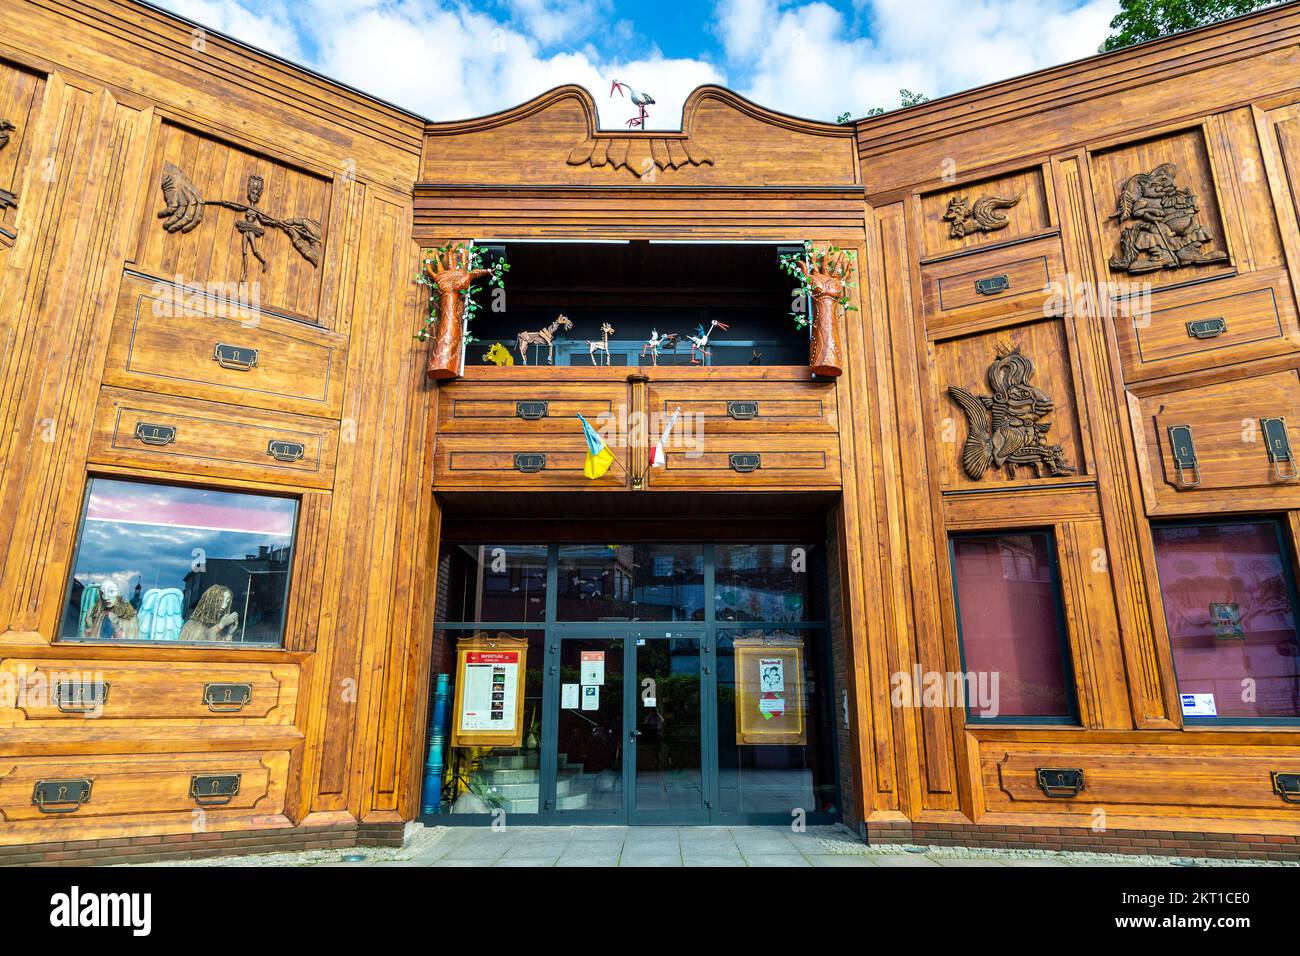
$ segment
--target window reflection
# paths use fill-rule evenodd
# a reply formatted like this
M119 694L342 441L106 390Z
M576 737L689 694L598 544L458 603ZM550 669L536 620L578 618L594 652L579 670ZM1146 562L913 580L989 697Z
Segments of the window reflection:
M820 587L814 586L813 578L820 573L818 549L811 545L791 544L720 544L715 547L716 564L715 611L718 621L755 622L799 622L819 619L820 609L813 600Z
M547 546L543 545L492 545L450 544L444 546L441 554L439 576L438 620L469 622L539 622L545 620L546 592Z
M557 615L560 621L703 621L704 550L702 545L563 545L558 548Z
M291 499L96 478L91 480L60 637L68 641L163 641L189 643L281 644L297 503Z

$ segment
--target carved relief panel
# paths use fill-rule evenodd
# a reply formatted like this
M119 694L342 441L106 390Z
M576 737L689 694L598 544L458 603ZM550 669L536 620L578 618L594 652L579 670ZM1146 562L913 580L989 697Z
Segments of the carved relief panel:
M940 481L943 489L991 489L1001 486L1074 479L1087 472L1084 435L1079 410L1075 373L1063 320L1047 319L929 343Z
M0 244L14 238L24 146L31 125L35 118L45 80L40 76L0 61Z
M1001 243L1047 232L1055 226L1050 199L1040 166L996 177L970 182L922 195L920 199L922 259L928 259L955 254L988 244Z
M141 230L136 268L158 278L203 286L213 283L233 289L246 282L242 295L253 296L260 308L314 321L321 307L323 253L328 242L332 184L327 178L165 122L159 128L149 195Z

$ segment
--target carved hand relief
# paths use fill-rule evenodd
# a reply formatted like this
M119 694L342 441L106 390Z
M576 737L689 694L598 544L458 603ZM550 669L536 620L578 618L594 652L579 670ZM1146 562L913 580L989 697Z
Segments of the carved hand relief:
M949 234L951 238L960 239L975 233L996 231L1007 227L1009 219L1001 210L1015 207L1023 197L1019 195L1012 197L985 195L970 203L967 197L956 197L949 201L943 219L949 223Z
M968 431L962 455L963 469L972 480L979 480L990 466L1005 469L1007 477L1014 479L1017 466L1033 467L1037 477L1072 475L1076 469L1066 462L1062 446L1047 444L1044 437L1052 425L1044 419L1056 406L1045 393L1029 383L1034 373L1034 364L1019 348L1009 349L999 346L996 359L987 371L987 381L993 394L977 396L960 387L949 386L949 395L962 409L967 419Z
M566 161L569 166L589 165L594 168L609 166L616 170L622 166L635 176L644 176L655 170L676 169L687 166L715 165L712 157L689 137L671 136L604 135L596 134L587 137L570 152Z
M1120 192L1116 213L1109 218L1118 220L1122 226L1117 254L1109 260L1110 269L1136 274L1185 266L1227 261L1227 253L1212 248L1213 237L1200 221L1198 200L1190 189L1178 187L1175 181L1178 169L1175 163L1165 163L1148 173L1136 175L1127 180Z
M5 119L0 119L0 151L8 145L10 138L10 131L16 129L15 124ZM0 188L0 211L10 207L17 207L18 194Z
M223 207L243 213L243 218L234 224L241 238L242 254L241 282L247 281L250 255L258 261L264 273L269 265L260 248L260 241L265 235L267 228L278 229L286 235L300 255L314 267L318 267L321 250L321 224L316 220L304 218L279 219L258 208L264 189L264 179L252 174L247 178L247 202L203 199L199 191L180 168L167 161L164 165L161 187L167 207L157 213L168 233L188 233L201 224L205 206Z

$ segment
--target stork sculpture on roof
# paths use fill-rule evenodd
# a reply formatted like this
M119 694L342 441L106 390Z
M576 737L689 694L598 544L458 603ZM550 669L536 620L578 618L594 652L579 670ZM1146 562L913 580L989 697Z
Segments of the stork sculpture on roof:
M637 90L622 81L616 79L612 82L609 96L612 96L616 90L622 95L628 95L634 105L638 107L639 115L628 120L626 125L630 128L640 128L644 129L645 121L648 116L646 107L656 102L649 94Z

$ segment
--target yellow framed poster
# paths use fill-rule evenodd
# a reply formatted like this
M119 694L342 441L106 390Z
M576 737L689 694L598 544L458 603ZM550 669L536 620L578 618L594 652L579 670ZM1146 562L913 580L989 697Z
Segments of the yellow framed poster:
M470 746L520 747L524 732L523 708L526 672L527 639L501 634L494 636L479 633L458 638L456 680L450 741L451 747Z
M757 637L734 640L736 739L738 745L805 745L807 741L805 688L804 681L804 643L799 637Z

